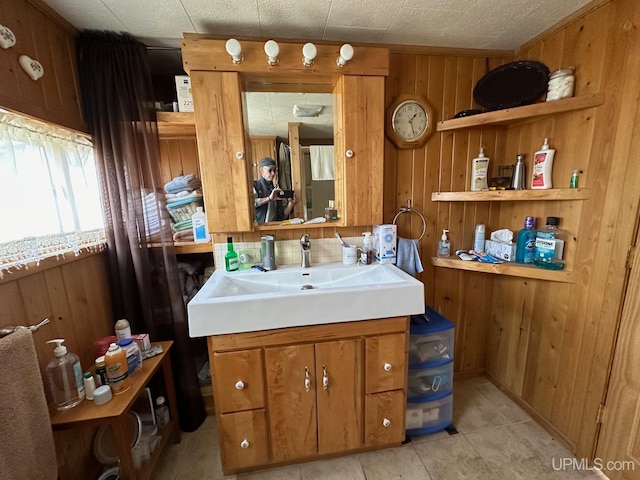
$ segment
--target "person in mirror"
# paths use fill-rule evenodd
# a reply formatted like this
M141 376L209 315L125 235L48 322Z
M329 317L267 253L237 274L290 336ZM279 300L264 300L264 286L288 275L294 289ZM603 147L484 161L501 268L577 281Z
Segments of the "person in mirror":
M288 219L297 201L295 195L288 199L279 197L279 192L282 191L274 182L277 168L275 160L268 157L260 159L259 164L261 178L253 182L254 203L256 210L256 220L260 223L275 221L282 221Z

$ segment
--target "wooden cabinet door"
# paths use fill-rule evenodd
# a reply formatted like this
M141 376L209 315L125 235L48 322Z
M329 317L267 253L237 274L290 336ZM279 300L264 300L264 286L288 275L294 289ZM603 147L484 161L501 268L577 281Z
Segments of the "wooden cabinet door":
M384 76L356 76L342 75L338 81L334 90L335 163L336 167L335 172L336 205L345 224L350 226L380 224L383 220L384 136ZM349 158L347 151L353 152Z
M365 339L366 379L366 393L372 393L405 388L407 378L406 366L407 358L407 336L403 333L370 337Z
M265 407L264 394L264 382L261 349L252 349L242 351L218 353L213 353L212 378L217 400L216 408L222 413L261 408Z
M199 161L205 209L210 232L236 232L251 231L253 222L253 199L249 188L242 107L240 78L237 72L192 71L190 75L192 84Z
M318 450L320 454L348 451L362 446L363 398L362 386L363 382L362 339L352 339L317 343L315 347L316 357L317 398L318 418ZM326 384L323 385L323 379L326 375Z
M225 474L232 473L240 469L267 464L269 460L266 415L264 410L254 410L243 412L219 415L220 428L224 434L220 436L221 463Z
M306 457L317 454L316 382L314 367L314 344L305 344L292 346L265 348L266 377L269 418L269 424L273 461L277 462ZM308 371L308 384L305 376Z
M405 434L405 409L406 399L403 390L396 390L394 391L386 392L367 395L365 399L365 444L367 447L371 446L399 444L404 440Z

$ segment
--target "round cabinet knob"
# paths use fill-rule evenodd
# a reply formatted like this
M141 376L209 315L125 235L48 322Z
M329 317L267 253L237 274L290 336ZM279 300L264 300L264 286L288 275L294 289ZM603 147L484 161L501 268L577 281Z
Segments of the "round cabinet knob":
M347 158L349 158L353 157L354 153L352 150L346 150L345 154Z
M236 159L240 160L244 158L244 153L239 151L238 153L237 151L235 155Z
M243 440L240 444L241 448L245 449L249 447L249 443L247 439L243 439Z
M385 371L391 371L392 369L392 365L389 363L384 363L384 366L383 367Z
M385 418L384 418L382 423L384 427L387 427L391 425L391 421L389 419Z
M235 387L237 390L241 390L244 389L245 385L243 381L239 380L235 385Z

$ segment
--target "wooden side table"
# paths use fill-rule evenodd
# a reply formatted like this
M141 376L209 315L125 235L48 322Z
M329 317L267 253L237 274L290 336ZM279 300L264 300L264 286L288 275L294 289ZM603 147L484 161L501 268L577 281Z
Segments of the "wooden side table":
M142 368L136 372L130 377L131 385L127 391L113 396L112 400L102 406L97 406L91 401L85 400L78 405L65 411L50 410L51 425L54 431L82 426L93 426L105 424L109 424L115 441L120 463L120 479L127 480L149 479L156 463L172 433L176 443L180 442L181 434L177 420L178 416L171 362L169 351L173 343L172 341L155 342L153 345L162 345L163 353L147 359L142 362ZM141 465L139 469L135 469L132 461L130 443L129 422L126 415L141 391L161 367L166 387L167 400L171 416L170 423L158 432L161 438L149 461Z

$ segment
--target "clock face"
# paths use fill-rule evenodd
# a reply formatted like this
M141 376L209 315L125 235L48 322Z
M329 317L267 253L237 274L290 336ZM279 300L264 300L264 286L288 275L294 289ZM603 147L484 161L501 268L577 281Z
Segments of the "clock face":
M418 140L428 128L430 119L427 111L417 102L410 99L399 104L393 112L392 121L392 128L402 139L408 142Z

